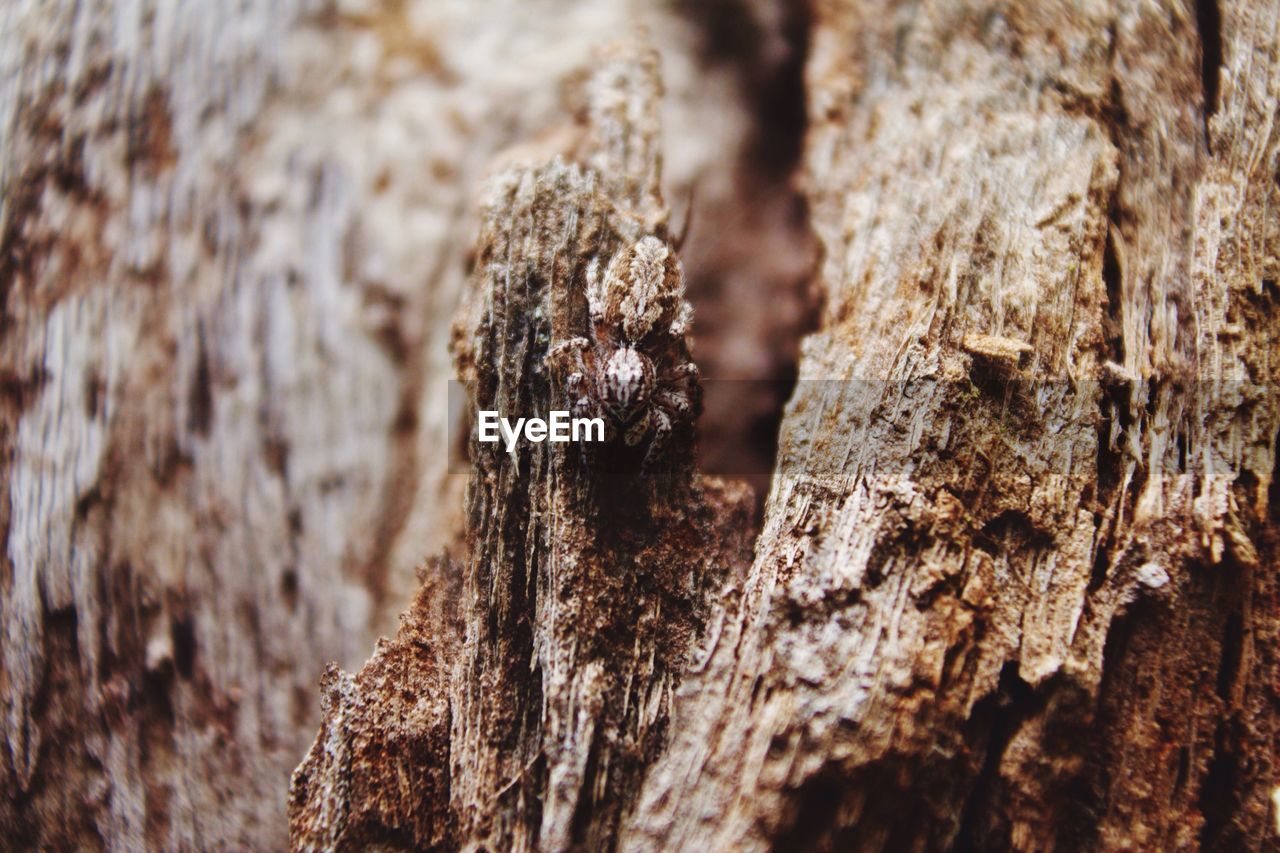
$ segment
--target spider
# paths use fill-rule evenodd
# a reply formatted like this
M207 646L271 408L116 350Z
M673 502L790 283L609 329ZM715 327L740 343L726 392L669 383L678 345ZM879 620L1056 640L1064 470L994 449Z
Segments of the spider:
M651 470L664 451L676 426L693 422L699 406L698 368L689 360L687 338L692 310L684 295L683 271L678 257L662 239L648 235L614 256L601 276L598 258L588 266L586 289L592 336L570 338L552 346L546 358L560 376L576 417L601 417L605 424L605 438L612 443L620 434L627 447L638 447L648 440L641 470Z

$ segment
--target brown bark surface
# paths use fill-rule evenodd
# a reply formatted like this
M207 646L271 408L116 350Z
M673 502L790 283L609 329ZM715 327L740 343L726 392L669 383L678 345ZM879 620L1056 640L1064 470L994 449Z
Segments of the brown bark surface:
M800 384L788 407L775 477L742 606L676 712L685 723L648 777L623 847L736 849L795 843L839 848L1260 848L1276 839L1270 800L1277 773L1277 606L1273 477L1277 421L1276 5L1233 3L1198 10L1179 4L867 4L820 3L808 72L811 107L806 166L813 222L824 246L822 330L805 344Z
M462 637L422 642L422 613L441 596L420 596L398 638L382 648L357 678L330 676L325 726L294 778L291 822L296 846L362 848L395 838L411 845L478 846L486 849L607 848L615 843L621 816L630 808L644 771L666 743L675 688L701 637L711 598L732 589L749 559L751 500L747 489L693 476L693 446L680 434L665 464L648 475L583 456L575 446L528 443L512 454L475 444L467 499L467 549L458 589L443 607L460 613ZM597 55L582 88L582 120L563 158L498 174L488 189L474 271L455 335L455 354L474 409L545 414L558 400L545 359L553 342L588 333L584 281L591 258L609 256L647 234L666 235L667 211L660 195L657 55L622 46ZM386 698L413 689L413 707L429 711L397 719L388 735ZM404 660L415 670L453 670L447 687L426 678L380 678ZM386 785L385 777L410 779L429 769L433 784ZM435 753L399 749L398 742L429 744Z
M904 4L885 9L835 2L819 5L808 72L811 113L805 168L814 226L824 246L822 329L808 340L784 426L763 528L742 593L714 600L703 657L683 671L669 742L646 773L618 838L572 833L627 800L635 782L582 816L582 777L533 761L517 785L552 810L568 789L577 810L542 812L538 834L462 835L465 842L555 848L605 840L628 849L857 848L1262 847L1273 834L1270 799L1276 762L1277 609L1270 496L1277 429L1274 219L1276 151L1274 82L1255 57L1276 55L1275 9L1160 7L1127 4L1062 7ZM492 791L500 776L466 754L451 799L471 823L477 769ZM527 727L571 754L580 739L542 706ZM481 530L508 507L471 504L470 525ZM469 626L511 611L502 599L465 617ZM571 689L562 680L537 655L543 690ZM534 634L545 629L542 613L528 608ZM491 805L485 819L502 820L508 809Z
M173 0L15 1L0 7L0 344L4 554L0 555L0 836L16 846L284 847L478 849L1270 849L1280 838L1280 393L1280 4L1273 0L640 3L400 2L181 4ZM694 354L708 377L771 379L731 386L654 476L604 471L557 445L487 455L450 425L446 381L457 374L477 406L532 414L556 399L542 356L553 342L583 332L585 267L650 232L674 239L688 206L694 227L682 250L696 311ZM805 317L807 285L822 302L774 446L770 429ZM773 466L760 523L748 488L698 471L754 470ZM449 441L470 451L468 476L449 476ZM626 40L641 20L654 54ZM811 274L810 227L822 253Z
M564 123L557 82L633 21L631 5L613 0L588 4L391 2L16 1L0 4L0 272L5 320L0 335L3 553L0 566L0 836L16 846L276 849L287 845L287 780L314 737L321 710L316 687L327 661L355 671L419 589L414 568L458 536L465 479L447 468L449 333L477 226L476 189L500 151ZM689 264L704 306L741 307L715 295L724 286L763 292L780 275L800 279L805 256L739 238L746 232L804 233L783 171L758 176L739 167L777 146L777 130L756 133L751 110L775 95L770 79L787 57L779 8L767 3L741 17L727 43L685 8L643 9L667 62L668 182L678 207L749 212L690 239L690 251L720 259ZM760 341L796 319L794 310L738 330ZM777 347L758 347L773 371ZM730 432L749 426L719 417Z

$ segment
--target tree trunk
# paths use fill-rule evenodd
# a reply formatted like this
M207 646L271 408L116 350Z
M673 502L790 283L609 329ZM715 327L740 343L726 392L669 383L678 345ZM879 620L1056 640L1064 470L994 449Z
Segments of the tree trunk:
M581 6L503 2L220 2L19 2L0 4L0 267L5 321L1 338L0 463L9 492L0 503L6 546L0 559L0 835L17 847L284 848L288 780L321 721L317 684L327 661L355 670L416 594L415 567L459 536L465 479L440 450L448 443L449 332L477 223L475 189L499 152L563 124L555 83L587 62L592 46L629 27L629 4L612 0ZM777 130L756 133L750 110L774 96L773 71L788 61L773 5L739 19L727 49L694 16L664 8L643 11L670 56L668 128L711 121L669 166L671 193L683 210L697 176L699 220L718 221L724 247L751 245L744 232L768 232L772 242L718 261L716 275L727 284L802 278L804 253L778 252L778 235L804 234L783 169L759 176L738 167L760 148L777 148ZM750 332L762 341L799 317L793 307ZM759 347L766 370L785 370L785 347ZM722 417L723 429L745 431L751 424ZM698 252L716 254L717 240L702 238ZM737 221L704 212L749 211Z
M484 726L465 721L439 737L451 777L403 814L447 809L452 822L435 843L550 849L609 846L652 849L1018 847L1258 847L1273 833L1269 800L1274 780L1277 603L1270 565L1276 523L1268 507L1278 421L1272 369L1277 340L1274 273L1275 97L1254 55L1275 56L1275 10L1167 8L987 9L943 4L883 9L833 2L819 6L808 73L811 115L806 158L813 224L824 246L822 326L807 344L785 422L763 528L740 594L716 596L683 668L668 740L647 771L599 784L598 743L616 744L630 729L615 713L618 691L635 683L624 648L597 668L587 655L556 655L590 639L552 615L609 599L607 578L635 577L628 559L564 588L551 570L525 574L531 564L578 560L576 539L554 533L563 516L514 499L478 500L495 479L481 459L473 470L463 623L450 700L437 693L438 718L464 713L482 683L505 710L486 741L512 753L502 773L469 745ZM346 709L378 707L390 685L368 681L332 708L318 744L295 778L295 841L373 840L314 806L358 785L362 768L402 760L363 748L380 729ZM573 293L585 263L550 240L529 239L500 254ZM573 189L494 204L491 220L562 218L585 208ZM514 490L549 490L548 505L582 500L571 481L545 474L537 455ZM496 524L569 551L495 550L480 538ZM520 685L485 678L496 618ZM479 407L508 368L493 362L469 379ZM487 307L512 279L488 270L473 280ZM612 537L619 521L589 512L571 521ZM342 802L353 814L381 797L368 789ZM505 570L519 583L518 598L489 578ZM638 628L635 648L670 651ZM644 578L664 578L669 562L648 561ZM554 312L527 307L521 329ZM334 720L348 727L334 763ZM493 237L482 231L479 256L493 255ZM579 621L580 632L617 620ZM544 185L536 168L520 180Z
M687 683L676 738L648 775L623 847L697 849L805 846L881 849L989 848L1250 849L1276 842L1278 606L1272 481L1277 439L1277 154L1277 4L1098 4L1062 5L820 3L808 73L811 114L806 159L813 222L824 247L822 329L807 341L747 591L710 663Z
M0 9L0 283L5 552L0 560L3 836L19 847L281 847L506 849L1264 849L1280 839L1279 395L1280 2L723 2L714 4L358 2L56 2ZM587 272L649 233L680 249L695 312L693 352L709 381L699 438L677 431L656 469L545 443L495 453L449 416L447 382L458 375L473 407L536 415L566 399L546 354L556 342L589 332ZM699 472L757 470L768 459L762 519L744 485ZM790 382L809 286L822 306ZM688 242L675 237L683 206L695 214ZM790 398L773 440L779 386ZM811 274L809 227L823 252Z

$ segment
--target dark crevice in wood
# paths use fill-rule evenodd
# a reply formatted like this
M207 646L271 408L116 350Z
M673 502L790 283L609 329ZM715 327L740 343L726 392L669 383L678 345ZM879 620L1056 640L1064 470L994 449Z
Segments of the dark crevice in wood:
M843 804L851 788L849 779L838 768L828 767L808 779L794 794L795 814L788 827L773 841L773 849L781 851L798 850L830 850L853 849L850 828L842 825L840 817Z
M974 539L974 544L994 556L1002 554L1015 554L1026 551L1046 551L1052 548L1053 540L1052 534L1038 528L1027 513L1016 509L1007 509L1000 512L985 523Z
M1229 718L1219 722L1215 737L1215 750L1201 788L1198 807L1204 821L1199 838L1201 850L1209 851L1246 849L1248 845L1244 843L1238 828L1233 825L1233 817L1239 812L1242 777L1240 761L1231 745L1233 721Z
M195 375L191 388L189 404L189 429L194 435L207 437L212 423L214 406L208 350L205 331L201 328L198 333Z
M1116 219L1116 202L1113 196L1103 258L1103 276L1107 294L1107 309L1103 318L1103 328L1108 348L1107 356L1117 364L1124 364L1123 331L1120 320L1120 314L1123 297L1122 288L1122 271L1117 257L1115 241L1120 239Z
M1280 432L1277 432L1273 444L1273 468L1268 489L1268 506L1270 516L1273 522L1280 522Z
M675 8L696 23L702 38L700 55L704 64L731 66L753 125L734 162L714 167L732 174L736 198L728 204L721 198L693 223L687 265L690 298L697 312L698 356L705 375L719 382L708 397L710 405L701 422L700 458L708 472L744 477L756 490L758 514L768 489L785 404L792 395L798 373L799 341L818 327L817 301L811 283L816 260L816 241L811 233L807 200L797 181L808 122L804 74L814 13L807 1L781 4L775 21L744 0L714 0L710 3L681 1ZM742 377L740 364L720 354L740 350L743 335L755 339L760 352L769 353L761 375Z
M1115 546L1114 520L1109 520L1104 514L1114 504L1116 491L1123 483L1125 446L1131 439L1129 432L1132 422L1129 405L1133 384L1118 377L1105 380L1099 396L1099 426L1097 440L1096 483L1094 487L1095 516L1106 529L1096 546L1088 589L1092 593L1102 586L1107 575ZM1107 214L1107 233L1104 240L1102 274L1107 296L1106 306L1102 318L1102 330L1107 350L1105 356L1115 365L1124 365L1124 341L1121 313L1123 297L1123 276L1116 241L1122 239L1118 220L1120 175L1111 194ZM1123 120L1120 94L1113 81L1112 95L1108 100L1119 119ZM1104 121L1115 145L1115 125Z
M178 671L182 678L189 679L194 675L197 647L194 626L189 616L174 617L171 622L171 636L174 652L174 661Z
M296 610L299 598L299 578L296 568L289 568L282 573L281 580L281 595L290 611Z
M779 851L806 850L826 851L948 849L954 814L943 816L938 811L950 791L964 783L963 759L931 757L922 764L895 753L871 764L852 768L837 760L830 760L789 794L780 827L770 838L770 848ZM795 747L784 743L779 752ZM950 749L940 748L938 755Z
M31 770L58 768L56 772L34 772L22 787L13 784L0 797L0 827L4 833L0 846L10 849L104 849L109 845L98 823L102 800L84 787L102 783L104 768L88 746L86 734L98 731L102 723L78 702L87 688L78 638L80 616L74 608L51 610L42 608L42 615L45 668L20 735L25 748L32 748L31 738L39 736L40 740ZM66 802L78 802L79 808L65 809ZM38 734L33 722L39 721Z
M804 82L804 72L813 20L813 11L808 0L786 2L779 13L782 19L779 33L768 32L750 4L741 0L677 0L677 9L698 23L703 38L702 55L708 63L727 62L739 67L742 93L756 120L749 156L750 164L770 179L787 181L791 178L801 156L807 123L807 94ZM785 44L785 56L779 61L770 57L770 39L780 36Z
M1088 589L1090 593L1097 591L1105 582L1116 545L1116 521L1112 514L1117 490L1122 486L1124 474L1125 446L1130 439L1128 431L1131 423L1128 405L1131 388L1129 383L1105 384L1099 396L1100 417L1097 436L1096 479L1092 504L1098 533Z
M1185 788L1190 776L1190 748L1185 745L1179 748L1177 766L1177 771L1174 783L1174 790L1175 794L1180 794Z
M1198 31L1200 36L1203 86L1203 112L1205 124L1206 145L1210 144L1208 122L1217 113L1219 92L1219 77L1223 56L1221 25L1221 12L1217 0L1196 0L1196 12Z
M1079 753L1083 759L1083 766L1072 789L1072 812L1087 819L1072 824L1064 823L1059 832L1071 835L1071 849L1093 849L1097 843L1098 827L1107 808L1107 798L1112 788L1111 769L1114 763L1106 732L1115 726L1115 710L1106 703L1113 691L1123 689L1124 670L1130 663L1128 655L1136 633L1154 610L1154 604L1147 600L1140 600L1115 616L1108 627L1103 653L1101 680L1096 692L1099 698L1094 727L1081 741Z
M1109 568L1112 548L1114 547L1114 536L1109 528L1104 537L1096 544L1089 583L1086 591L1092 594L1097 591L1104 583ZM1100 530L1104 523L1103 518L1095 512L1095 523ZM1100 441L1100 459L1102 456L1103 445Z
M1228 615L1223 633L1221 657L1216 682L1217 693L1224 700L1230 703L1232 690L1238 677L1242 658L1244 638L1244 627L1243 614L1237 610Z
M596 805L595 790L600 769L600 757L601 737L598 729L592 736L583 773L582 789L583 793L578 802L571 821L571 836L575 844L582 845L589 841L588 834L591 828L594 809Z
M992 838L993 820L1000 810L992 808L998 798L1001 759L1012 739L1026 722L1045 708L1047 691L1052 690L1052 682L1037 690L1019 676L1017 661L1008 661L1002 666L997 691L976 702L970 717L968 729L971 751L983 756L981 768L969 786L969 793L960 812L959 828L953 843L954 851L971 851L1007 848L1011 840Z

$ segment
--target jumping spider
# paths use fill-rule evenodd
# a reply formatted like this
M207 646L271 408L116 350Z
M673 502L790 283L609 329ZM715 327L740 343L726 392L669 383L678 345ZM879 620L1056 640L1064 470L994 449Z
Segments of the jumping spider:
M574 417L601 417L605 423L605 439L612 442L619 434L627 447L638 447L648 439L641 470L650 470L663 452L676 425L691 423L697 413L700 391L697 368L689 359L686 337L693 309L685 299L682 267L673 250L660 238L648 235L613 257L601 276L598 258L588 266L586 292L591 325L591 337L572 337L553 346L547 356L570 399Z

